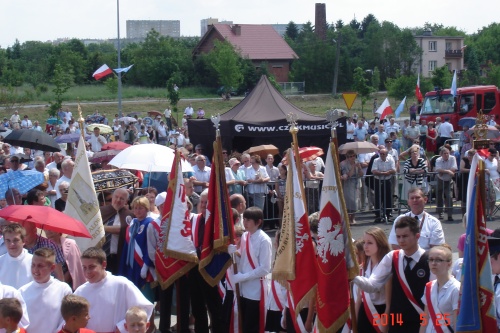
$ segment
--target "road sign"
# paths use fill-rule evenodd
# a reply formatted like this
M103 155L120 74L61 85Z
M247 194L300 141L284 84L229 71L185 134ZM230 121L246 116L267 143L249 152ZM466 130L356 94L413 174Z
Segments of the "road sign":
M351 109L354 102L357 96L357 93L355 92L345 92L347 93L343 93L342 96L346 105L349 111Z

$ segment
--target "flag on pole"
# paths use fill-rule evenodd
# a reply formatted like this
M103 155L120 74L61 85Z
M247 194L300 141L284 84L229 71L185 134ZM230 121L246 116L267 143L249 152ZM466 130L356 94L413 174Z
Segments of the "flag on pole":
M167 190L166 198L162 213L161 225L159 227L159 240L155 255L155 264L158 280L164 290L180 277L186 273L197 264L198 260L195 247L193 243L190 214L187 203L186 194L182 172L181 163L182 158L179 151L176 150L174 162L169 177L169 182Z
M99 80L113 73L111 69L107 66L109 65L104 64L98 69L94 72L92 76L97 80Z
M113 70L117 73L126 73L132 68L133 64L129 66L124 68L119 68Z
M419 75L418 73L417 80L417 81L415 93L418 103L421 103L423 99L423 97L420 88L420 80Z
M320 205L320 212L318 228L317 253L317 295L316 302L317 318L316 325L319 332L337 332L346 322L349 316L349 279L353 279L358 274L359 270L351 237L346 207L344 202L339 170L334 143L330 143L325 163L325 168ZM331 297L334 293L335 297Z
M303 183L301 180L301 168L297 168L296 161L294 155L293 149L289 149L287 156L289 156L288 172L282 224L280 240L278 248L276 252L276 258L272 274L274 280L282 281L284 285L286 279L289 283L289 290L295 309L292 311L298 315L301 311L315 295L317 282L316 271L315 252L310 231L306 206L304 200L304 194ZM296 318L292 319L296 322Z
M380 115L380 120L382 120L388 115L393 113L393 111L389 103L388 98L385 98L384 102L383 102L377 110L376 113Z
M451 94L453 95L454 98L457 94L457 74L455 69L454 73L450 90L451 90Z
M475 174L479 162L479 156L476 154L473 159L470 170L471 171L468 184L467 203L468 210L466 234L467 234L464 252L463 271L462 275L461 294L456 328L456 332L497 332L497 327L493 285L488 242L481 193L478 189L478 178Z
M398 117L399 117L401 113L404 109L404 107L406 103L406 95L399 105L395 111L395 116Z
M227 252L227 247L229 244L230 236L234 231L232 216L232 212L229 201L229 193L226 185L225 172L222 155L222 145L220 136L217 136L214 146L214 151L209 184L205 231L201 253L199 267L200 273L210 286L216 286L225 274L227 269L231 264L230 256Z
M75 158L75 163L68 193L68 198L66 204L64 213L82 222L93 238L82 238L76 237L75 241L82 252L90 247L101 246L105 239L105 234L97 196L95 190L86 152L84 138L80 136L77 150Z

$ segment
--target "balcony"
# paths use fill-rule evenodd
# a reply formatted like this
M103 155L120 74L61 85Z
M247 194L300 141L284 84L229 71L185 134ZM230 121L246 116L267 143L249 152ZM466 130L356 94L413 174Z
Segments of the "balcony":
M453 50L449 49L451 50L445 50L445 58L461 58L463 57L463 53L462 50L458 49L459 50Z

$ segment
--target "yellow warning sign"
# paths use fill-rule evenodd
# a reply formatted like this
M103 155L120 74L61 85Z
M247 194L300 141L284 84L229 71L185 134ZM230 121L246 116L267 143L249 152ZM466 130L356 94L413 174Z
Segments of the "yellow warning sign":
M347 109L350 110L357 96L357 93L355 92L345 92L347 93L343 93L342 96L346 105Z

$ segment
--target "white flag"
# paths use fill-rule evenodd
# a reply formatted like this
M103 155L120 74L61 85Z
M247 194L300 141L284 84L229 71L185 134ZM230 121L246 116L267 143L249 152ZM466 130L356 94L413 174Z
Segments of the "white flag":
M75 237L77 244L82 252L90 247L102 245L105 235L101 214L99 208L99 203L97 198L85 148L85 143L82 136L80 138L75 159L75 165L73 171L64 213L82 222L93 238L83 238Z

